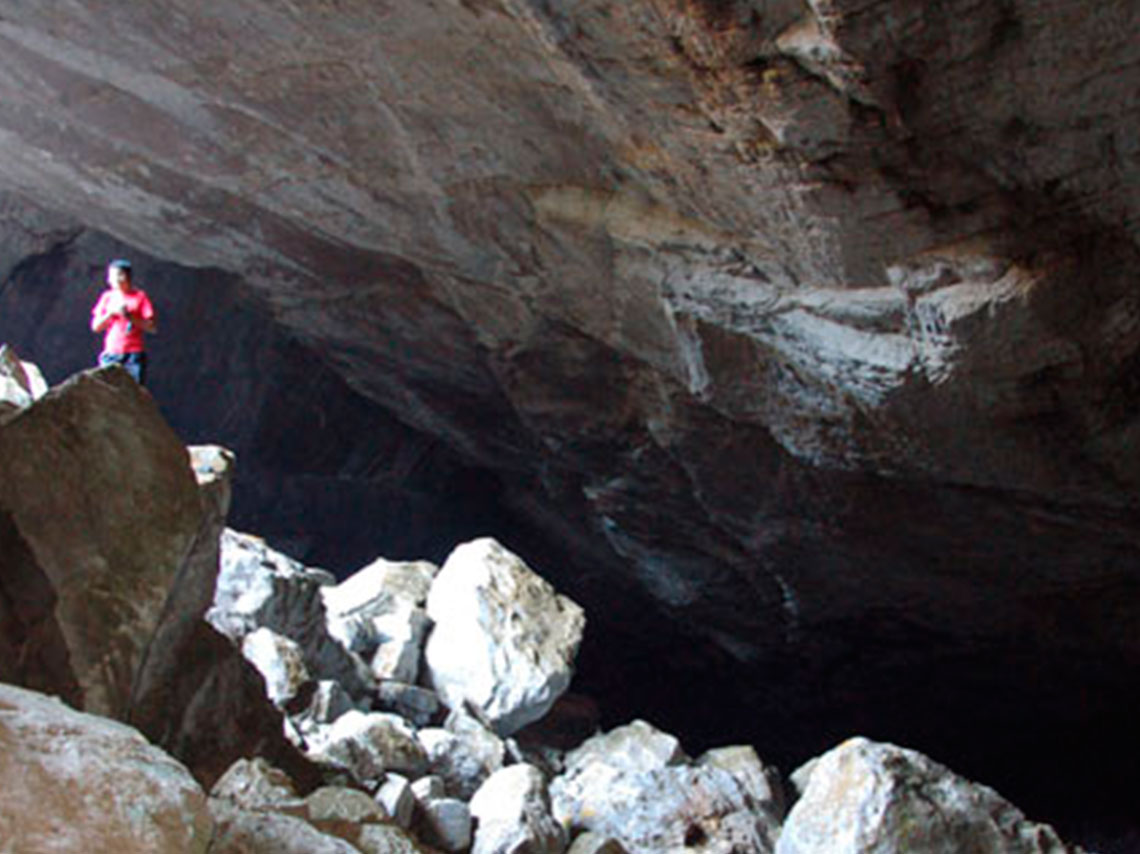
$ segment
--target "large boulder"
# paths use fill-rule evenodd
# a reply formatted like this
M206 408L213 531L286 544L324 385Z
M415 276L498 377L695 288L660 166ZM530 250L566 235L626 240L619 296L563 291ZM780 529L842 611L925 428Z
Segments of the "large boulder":
M501 735L508 735L542 717L569 685L585 622L583 610L531 570L522 560L492 539L484 538L458 546L448 558L432 585L427 604L429 616L435 623L426 648L426 660L433 685L449 708L462 711L467 703Z
M967 851L979 854L1077 854L1081 849L1064 844L1050 826L1029 821L1022 812L987 787L971 783L915 751L854 737L819 758L799 779L807 778L803 793L786 819L775 854L907 854L920 851L926 854L956 854Z
M20 360L12 348L7 345L0 345L0 415L5 411L25 407L46 393L47 387L42 374L35 364Z
M211 842L212 825L205 794L183 765L149 743L133 728L104 718L75 711L54 698L8 685L0 685L0 778L6 782L0 802L0 849L15 852L114 852L118 854L204 854Z
M202 528L203 508L184 445L165 422L151 397L120 369L84 373L47 392L41 399L0 423L0 515L10 520L8 540L22 542L15 566L0 561L0 576L5 577L34 561L34 577L45 579L56 599L51 609L59 635L42 620L54 660L60 659L56 642L61 635L69 664L59 690L76 698L86 710L124 719L128 712L133 684L179 578L198 573L196 543ZM27 590L27 582L11 582Z
M644 722L638 721L590 740L566 757L566 771L551 783L553 815L572 832L587 831L618 840L632 854L697 847L710 852L752 852L770 854L780 827L767 778L757 763L713 759L694 764L684 755L676 739Z

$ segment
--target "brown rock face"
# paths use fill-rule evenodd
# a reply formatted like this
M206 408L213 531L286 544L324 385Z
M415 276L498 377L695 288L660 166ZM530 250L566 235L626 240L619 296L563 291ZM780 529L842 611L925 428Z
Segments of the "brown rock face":
M0 237L6 267L95 226L155 257L230 273L355 390L502 481L506 505L573 556L563 588L588 605L605 601L638 618L634 589L709 645L669 655L680 671L733 673L740 715L826 728L815 749L860 728L946 756L983 730L1032 750L1065 722L1082 721L1083 732L1114 733L1138 663L1138 558L1140 298L1135 285L1140 204L1138 7L1132 0L968 3L700 0L321 3L291 6L248 0L223 12L88 0L7 10L0 23L0 184L10 192L0 211L23 224ZM640 679L674 701L694 691L637 673L635 661L614 684ZM636 621L616 629L665 648Z

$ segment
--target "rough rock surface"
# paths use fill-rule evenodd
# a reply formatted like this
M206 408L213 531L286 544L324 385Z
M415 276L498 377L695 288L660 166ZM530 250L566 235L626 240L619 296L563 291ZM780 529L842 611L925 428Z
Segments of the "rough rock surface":
M591 739L567 756L565 772L553 780L550 789L554 816L573 833L587 831L616 839L632 854L697 847L710 852L746 851L770 854L777 838L782 816L772 797L772 791L757 762L715 762L715 756L697 765L689 761L675 738L640 720Z
M984 854L1080 854L1081 849L1065 845L1051 827L1029 821L1024 814L987 787L968 782L919 753L855 737L819 758L811 769L804 792L788 816L776 848L776 854L904 854L917 851L946 854L968 851Z
M211 840L212 822L204 794L184 766L147 742L135 729L97 716L76 712L56 699L7 685L0 686L0 776L6 782L0 802L0 844L10 852L111 851L126 854L205 854Z
M578 605L559 593L518 558L493 539L485 538L457 546L433 581L427 604L427 614L435 623L424 652L432 683L444 702L455 711L464 711L470 703L499 735L509 735L543 716L568 687L585 624L584 612Z
M41 575L54 592L54 626L33 608L27 616L43 629L53 650L43 660L62 665L56 625L66 648L66 669L58 675L60 692L76 698L86 710L124 719L128 714L133 685L177 579L196 572L195 540L204 515L185 448L162 418L152 400L121 369L81 375L56 388L0 426L0 517L8 519L24 546L16 553L33 558L37 570L22 587ZM37 676L46 691L54 674L45 671ZM19 571L19 566L3 566L1 572Z
M731 0L343 2L313 5L247 0L229 11L86 0L9 8L0 24L0 180L19 225L0 235L12 271L96 225L155 256L233 274L357 390L471 462L498 471L506 500L593 573L580 582L603 602L613 577L636 582L666 614L710 641L688 673L748 668L741 720L828 721L831 732L877 727L965 752L975 731L998 733L978 756L1039 757L1062 721L1095 719L1069 765L1091 785L1099 771L1076 766L1087 755L1135 754L1136 732L1119 696L1135 697L1138 538L1137 383L1140 343L1135 273L1140 229L1137 6L1134 0L973 2ZM679 717L689 680L643 679ZM913 690L934 661L942 675L937 692Z
M527 851L536 854L562 854L567 843L565 830L552 816L546 780L538 768L524 764L517 764L496 772L483 783L470 800L470 811L477 824L472 854L507 854L518 851Z

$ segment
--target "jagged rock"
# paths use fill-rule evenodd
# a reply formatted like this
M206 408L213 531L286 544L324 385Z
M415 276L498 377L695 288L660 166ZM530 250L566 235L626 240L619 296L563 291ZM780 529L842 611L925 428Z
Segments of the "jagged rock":
M582 609L557 591L493 539L485 538L458 546L450 555L432 585L428 600L428 614L436 624L426 646L426 659L433 685L449 708L460 709L470 702L500 735L508 735L542 716L569 684L585 621Z
M430 622L423 608L432 579L440 569L425 561L399 563L378 559L335 586L323 588L329 632L346 647L368 661L377 680L392 680L414 684L420 676L420 660L423 656L423 644Z
M365 793L356 789L337 786L324 786L311 793L305 800L305 804L308 820L316 826L320 827L322 823L332 823L339 822L357 824L380 822L386 820L389 816L383 806Z
M501 739L474 720L453 716L448 720L449 728L423 728L417 734L429 758L429 772L443 780L448 795L467 801L491 774L504 766L505 746Z
M331 724L348 711L358 708L346 691L336 682L329 680L323 680L311 684L311 694L305 695L304 691L290 707L290 721L304 738L320 732L322 728ZM303 696L303 707L297 710L298 703L302 703Z
M627 854L620 841L602 834L587 831L577 835L567 850L567 854Z
M194 545L203 525L203 509L184 446L163 419L151 397L121 371L100 371L75 376L0 425L0 515L7 516L24 547L23 559L33 556L39 573L55 591L54 618L67 652L67 672L59 675L60 693L71 693L78 682L78 700L86 710L124 719L131 704L132 686L156 631L183 578L196 578L203 566ZM43 690L51 690L51 673L40 674ZM0 561L0 575L10 570Z
M766 817L765 825L769 832L770 840L774 845L786 813L786 799L779 771L775 768L764 764L753 747L744 744L711 749L700 756L697 761L697 765L721 768L740 783Z
M267 696L277 706L284 707L299 693L303 685L310 681L310 676L305 664L303 651L297 643L266 628L259 628L246 635L242 640L241 650L244 657L259 670L265 681Z
M360 854L359 849L345 840L320 831L301 818L275 812L243 810L223 800L211 799L210 808L216 823L215 835L208 854Z
M1031 822L1016 808L987 787L968 782L918 752L854 737L817 759L801 796L789 813L776 847L776 854L902 854L906 852L947 852L975 851L990 854L1078 854L1082 849L1065 845L1050 826Z
M321 590L329 617L329 632L347 648L369 661L374 677L415 684L419 676L420 661L429 621L423 607L438 567L428 562L395 562L379 559L333 587Z
M230 503L234 458L230 451L217 446L192 446L188 450L203 509L200 524L183 568L174 581L163 614L133 687L128 721L185 763L203 785L208 787L239 757L255 754L269 757L310 786L316 774L283 737L281 713L268 702L262 680L237 649L202 619L213 600L220 559L219 541Z
M285 772L269 764L265 759L259 757L252 759L241 759L234 763L216 782L210 792L211 797L227 801L244 810L254 810L274 808L284 805L297 805L301 803L292 780Z
M421 854L421 848L399 828L386 825L369 824L362 827L358 835L353 842L362 854Z
M6 784L0 803L0 846L11 852L106 851L118 854L204 854L211 841L212 824L205 795L184 766L148 743L137 730L107 719L74 711L56 699L8 685L0 685L0 777Z
M220 631L238 642L247 634L259 628L267 628L297 643L303 651L305 664L312 678L336 680L353 697L370 696L375 684L365 664L330 636L321 591L328 581L324 576L271 549L260 539L227 529L221 538L222 560L214 602L207 615L208 621Z
M376 792L375 798L385 809L396 825L403 829L409 828L412 822L416 801L407 777L393 773L387 773L384 781Z
M712 851L740 850L770 854L779 825L773 821L766 786L755 792L756 768L750 763L724 763L739 766L740 777L713 762L695 766L687 760L675 739L640 721L588 741L566 757L567 770L550 784L554 816L571 831L591 831L618 839L631 854L648 854L653 851L698 847Z
M509 854L520 850L536 854L562 854L566 847L566 835L562 826L552 817L546 780L540 770L530 765L518 764L496 771L480 787L471 799L469 807L477 827L471 854Z
M42 374L37 366L30 362L21 361L12 349L7 345L0 345L0 413L6 407L13 409L24 408L47 392L47 386Z
M308 755L316 761L344 768L361 784L378 783L386 771L393 771L412 777L419 777L427 768L427 757L412 728L398 716L386 713L367 713L351 710L338 718L332 725L320 732L310 745Z
M448 852L457 852L467 850L472 844L472 818L467 804L460 800L452 798L427 799L418 806L415 828L427 843Z
M428 774L411 782L411 791L418 806L432 800L440 799L446 796L446 788L442 778L434 774Z
M415 685L389 680L380 682L377 689L375 702L380 709L394 712L417 726L427 726L436 716L440 709L439 697L432 691Z

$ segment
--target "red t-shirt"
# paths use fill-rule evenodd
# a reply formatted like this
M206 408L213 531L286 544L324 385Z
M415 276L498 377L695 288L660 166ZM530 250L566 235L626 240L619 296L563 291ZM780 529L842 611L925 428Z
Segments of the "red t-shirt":
M105 332L103 352L119 354L137 352L143 352L145 348L142 328L138 322L128 324L128 320L120 314L116 313L111 318ZM102 293L92 312L93 317L103 312L108 303L121 297L129 312L136 317L149 320L154 318L154 309L147 295L143 290L135 288L127 292L109 289Z

